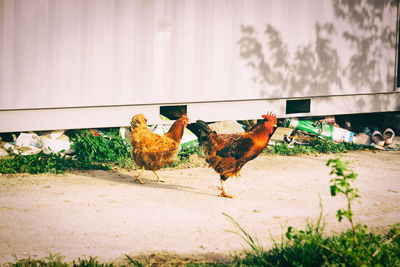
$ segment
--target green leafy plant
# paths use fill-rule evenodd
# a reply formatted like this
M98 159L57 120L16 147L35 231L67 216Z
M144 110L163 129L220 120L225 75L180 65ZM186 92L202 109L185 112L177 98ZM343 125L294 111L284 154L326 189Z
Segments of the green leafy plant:
M75 156L76 160L86 162L109 163L118 163L120 160L130 156L131 147L129 143L124 140L119 136L118 131L113 129L106 134L95 136L90 131L84 130L70 138L73 143L72 147L76 152Z
M353 218L353 211L351 205L354 200L361 197L358 193L358 189L351 186L350 182L355 181L358 175L352 170L348 168L349 162L342 162L339 157L333 159L329 159L326 165L331 167L330 175L336 175L336 177L331 180L330 192L333 197L339 193L344 195L347 201L347 205L346 209L339 209L336 215L339 221L342 221L343 217L347 218L350 222L353 233L353 237L355 245L358 246L358 244L355 226Z
M129 255L125 254L125 255L129 261L129 263L133 265L134 266L139 267L143 267L143 264L142 264L138 261L132 259Z
M189 158L190 155L195 154L196 154L201 157L204 157L204 152L202 146L197 145L199 144L195 144L193 145L185 146L181 147L180 151L179 151L178 155L181 159L188 158Z
M249 233L247 233L235 219L229 215L225 213L221 213L225 216L234 224L234 226L238 228L239 230L239 232L228 230L226 231L236 234L242 238L250 247L253 252L260 256L264 253L264 248L260 245L258 241L252 237Z
M291 146L285 143L281 144L272 146L266 148L265 153L268 154L278 155L291 156L316 153L316 151L310 146L301 145Z
M310 144L318 153L343 153L348 151L361 150L365 148L363 146L354 143L340 142L338 143L331 140L328 140L321 138L316 137L316 138L311 139Z
M45 257L41 259L35 259L33 258L29 255L27 258L19 259L14 255L14 258L15 262L11 263L7 264L11 267L38 267L42 266L63 267L67 267L68 265L67 263L63 262L64 257L58 254L51 254L50 252L49 256Z
M50 173L59 174L63 173L68 170L77 169L109 169L109 167L91 162L85 161L78 161L72 158L62 154L58 153L54 153L46 154L42 151L37 154L27 155L17 154L10 152L10 156L5 158L0 159L0 173L8 174L23 173L37 174L42 173Z
M308 223L305 230L299 230L293 227L288 227L286 234L281 237L282 240L279 242L272 238L273 248L267 251L259 243L259 242L243 229L237 221L227 214L223 213L239 230L239 232L229 231L238 235L249 245L250 249L245 251L246 259L236 259L240 263L237 265L252 266L320 266L324 263L323 250L330 250L325 244L326 240L324 239L323 232L326 224L322 222L322 217L323 213L322 202L320 202L320 208L321 210L316 225Z
M299 230L293 227L288 227L286 234L282 236L280 241L273 240L273 246L269 251L260 246L256 239L243 229L238 222L228 215L224 214L239 230L238 232L230 231L239 235L249 245L250 249L244 251L245 257L234 257L228 266L338 266L400 266L400 224L392 226L388 234L384 235L366 232L366 226L356 225L357 237L359 241L359 247L354 247L353 233L351 230L341 233L338 235L326 236L324 232L325 224L321 222L322 214L322 207L321 212L316 224L308 223L304 230Z
M239 230L239 232L229 231L237 234L249 245L250 249L244 251L244 257L239 255L234 255L230 262L224 263L220 262L192 263L181 263L174 260L173 264L165 266L288 266L385 266L389 267L396 266L400 266L400 224L393 225L387 234L383 234L368 233L365 226L361 227L357 226L358 230L359 247L352 250L353 244L352 231L343 232L338 235L328 236L324 236L324 229L325 225L322 221L322 205L320 205L321 211L316 224L308 223L303 231L292 227L289 227L285 235L282 235L280 242L273 239L273 246L271 250L266 250L235 220L231 216L224 214ZM17 259L15 256L15 262L7 264L11 267L57 267L78 266L87 267L91 266L96 267L112 267L114 263L103 263L98 261L96 257L89 257L89 259L79 259L70 263L63 262L63 257L57 254L51 255L42 259L34 259L30 257L23 259ZM127 265L119 263L118 266L135 266L140 267L144 265L125 254L128 260ZM148 266L157 266L157 261Z
M63 173L68 170L73 169L109 169L116 167L127 169L136 169L137 167L130 155L131 147L129 140L125 140L120 137L117 128L106 129L100 136L94 136L90 131L86 130L71 131L67 132L72 143L72 147L76 152L73 158L67 157L59 153L52 153L48 155L42 152L36 155L31 155L23 156L19 154L10 153L10 157L4 158L0 158L0 173L30 173L34 174L39 173ZM296 145L292 147L286 144L270 146L264 152L270 154L291 156L305 154L345 152L351 150L363 149L363 147L349 143L337 143L318 138L311 141L309 146L301 145ZM194 144L182 147L178 154L176 161L168 167L187 166L185 165L189 160L191 155L196 154L200 157L204 157L204 153L202 147Z
M79 258L77 262L73 261L72 265L75 267L112 267L115 265L112 263L100 263L96 257L89 257L89 259L81 259Z
M200 157L204 157L204 152L202 147L198 145L191 145L189 146L185 146L181 147L180 151L179 151L176 159L175 162L168 166L166 167L176 167L189 161L190 156L194 154L196 154Z
M0 169L0 173L10 174L11 173L29 173L33 174L44 173L54 173L56 174L63 173L67 170L72 168L75 166L75 162L71 159L58 153L54 153L46 154L41 151L37 154L29 155L24 156L24 155L12 153L10 151L10 157L5 158L1 159Z
M72 263L68 263L64 261L64 257L57 254L50 254L50 255L41 259L35 259L30 256L27 257L29 258L19 259L14 255L15 263L11 263L7 264L11 267L67 267L71 266L76 267L112 267L115 265L112 263L101 263L96 257L82 258L84 259L78 258L77 262L75 259Z
M290 146L285 143L272 146L268 146L265 151L266 154L281 155L288 156L292 156L304 154L312 154L325 153L323 154L332 153L344 153L348 151L361 150L365 149L364 147L357 144L351 143L338 143L333 141L315 137L310 141L309 145L298 145Z
M273 248L267 251L263 249L255 239L240 226L233 218L226 214L224 214L240 231L235 233L242 237L251 248L245 252L246 257L242 258L236 257L231 265L240 266L389 266L400 266L400 224L393 225L388 234L384 235L367 232L367 225L355 225L353 219L352 202L359 197L358 193L358 189L351 186L350 182L355 180L357 175L354 171L348 168L349 162L344 163L338 158L328 160L327 165L331 167L331 175L337 176L331 180L330 190L333 197L339 193L344 195L347 200L347 208L338 210L337 215L339 222L344 218L348 219L352 227L351 229L338 235L326 236L324 234L325 223L321 223L323 211L321 200L320 205L321 211L316 224L308 223L304 230L299 230L293 227L288 227L286 234L282 236L282 240L278 242L273 239Z

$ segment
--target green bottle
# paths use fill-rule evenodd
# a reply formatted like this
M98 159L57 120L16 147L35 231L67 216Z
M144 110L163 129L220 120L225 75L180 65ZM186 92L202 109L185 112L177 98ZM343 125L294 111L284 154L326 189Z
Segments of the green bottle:
M285 121L285 127L291 128L297 130L302 130L308 133L323 137L327 139L332 140L339 142L354 142L356 137L355 138L355 133L349 131L345 129L340 128L324 123L319 123L315 125L313 121L307 120L299 120L296 118L292 118Z

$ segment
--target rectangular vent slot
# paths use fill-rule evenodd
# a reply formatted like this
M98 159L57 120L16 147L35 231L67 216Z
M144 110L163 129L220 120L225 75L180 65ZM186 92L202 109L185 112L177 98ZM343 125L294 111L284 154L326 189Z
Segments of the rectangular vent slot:
M179 118L184 114L187 114L187 105L178 105L174 106L160 106L160 115L162 115L172 120L175 120Z
M286 103L286 114L305 113L310 113L310 107L311 99L303 99L299 100L287 100Z

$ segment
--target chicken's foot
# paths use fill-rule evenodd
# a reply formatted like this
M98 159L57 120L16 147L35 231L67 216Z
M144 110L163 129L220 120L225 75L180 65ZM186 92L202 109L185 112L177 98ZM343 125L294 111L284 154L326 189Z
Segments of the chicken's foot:
M241 172L240 174L240 170L236 175L237 180L238 179L242 177Z
M141 177L143 173L145 170L145 169L143 166L142 169L138 176L136 177L136 181L137 179L141 184L145 184L144 183L141 179Z
M167 180L162 178L155 172L157 171L153 171L153 172L156 176L158 180L156 181L159 182L165 182L169 180Z
M217 195L220 197L233 198L237 197L234 195L230 195L226 193L225 186L225 181L222 179L220 179L222 190L221 194Z

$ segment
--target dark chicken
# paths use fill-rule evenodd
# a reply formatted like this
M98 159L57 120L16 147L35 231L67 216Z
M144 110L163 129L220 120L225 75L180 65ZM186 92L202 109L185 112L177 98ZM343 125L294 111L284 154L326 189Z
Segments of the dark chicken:
M204 150L206 161L220 176L222 192L219 196L231 198L235 196L227 194L225 186L225 181L232 176L240 177L241 168L249 161L254 159L264 150L268 143L270 135L273 133L273 128L277 123L276 115L272 113L268 113L267 115L262 115L262 119L248 132L232 134L218 134L210 129L208 125L204 121L198 120L195 124L191 124L189 129L198 137L200 145L202 145Z

